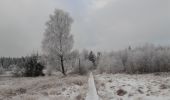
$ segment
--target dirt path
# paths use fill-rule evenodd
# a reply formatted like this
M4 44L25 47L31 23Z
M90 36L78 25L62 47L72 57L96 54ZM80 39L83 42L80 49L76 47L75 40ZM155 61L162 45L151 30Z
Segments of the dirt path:
M84 100L99 100L99 97L97 93L94 81L94 78L92 73L91 71L88 81L88 87L89 85L88 90L86 97L86 99Z

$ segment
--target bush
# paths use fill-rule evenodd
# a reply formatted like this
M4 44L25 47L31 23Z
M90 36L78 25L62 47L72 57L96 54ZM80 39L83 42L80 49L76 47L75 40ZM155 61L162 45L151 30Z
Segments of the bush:
M44 66L38 61L38 55L32 55L32 56L28 58L24 65L25 67L25 69L24 76L28 77L43 76L44 76L43 71Z
M44 66L38 61L38 57L40 56L37 55L33 55L29 57L25 57L22 63L23 64L17 65L11 65L10 68L12 68L12 72L13 76L20 77L22 76L29 77L44 76L43 71Z
M4 73L4 68L0 66L0 75Z
M19 77L24 76L25 70L25 69L20 67L16 65L10 65L10 66L12 69L12 75L16 77Z

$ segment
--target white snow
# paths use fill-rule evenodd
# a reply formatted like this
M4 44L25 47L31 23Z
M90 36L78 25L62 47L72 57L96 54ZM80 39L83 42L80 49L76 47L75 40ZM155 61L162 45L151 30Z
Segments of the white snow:
M169 74L165 75L156 76L152 74L131 75L123 74L114 74L116 75L110 74L100 74L95 76L96 85L98 92L99 97L103 99L101 100L170 100L170 76ZM121 96L117 94L117 91L121 89L127 92L125 94Z
M89 78L89 80L87 76L72 75L68 75L67 77L58 76L42 77L31 78L27 77L18 78L10 77L0 77L0 100L100 100L98 99L105 100L170 100L170 73L162 73L161 75L147 74L134 75L122 74L100 74L94 75L90 74ZM122 95L117 95L117 91L121 89L127 92L126 93Z
M85 100L99 100L99 97L98 97L95 85L93 75L91 72L89 78L88 83L88 87L89 85L87 95Z

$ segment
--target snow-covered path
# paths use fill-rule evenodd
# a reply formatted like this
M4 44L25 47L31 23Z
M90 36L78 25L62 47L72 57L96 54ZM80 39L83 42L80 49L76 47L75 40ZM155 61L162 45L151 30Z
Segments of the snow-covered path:
M85 100L99 100L99 99L96 89L94 81L94 78L92 73L91 72L89 78L88 83L88 87L89 85L87 95Z

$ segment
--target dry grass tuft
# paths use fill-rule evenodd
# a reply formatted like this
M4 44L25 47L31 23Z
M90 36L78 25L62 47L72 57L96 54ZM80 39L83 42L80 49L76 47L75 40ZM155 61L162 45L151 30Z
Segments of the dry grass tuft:
M66 80L66 84L72 84L80 86L85 85L83 84L87 83L87 77L85 76L78 76L76 77L71 77Z
M170 86L169 86L165 84L161 84L160 87L160 89L166 89L170 88Z
M121 89L117 90L117 95L121 96L125 96L123 95L127 94L127 91L123 90L124 89Z
M75 100L85 100L85 95L84 95L80 93L80 94L76 96Z
M18 94L22 94L26 93L27 90L24 88L20 88L16 90L17 95Z
M102 82L101 85L103 87L105 87L105 83Z

